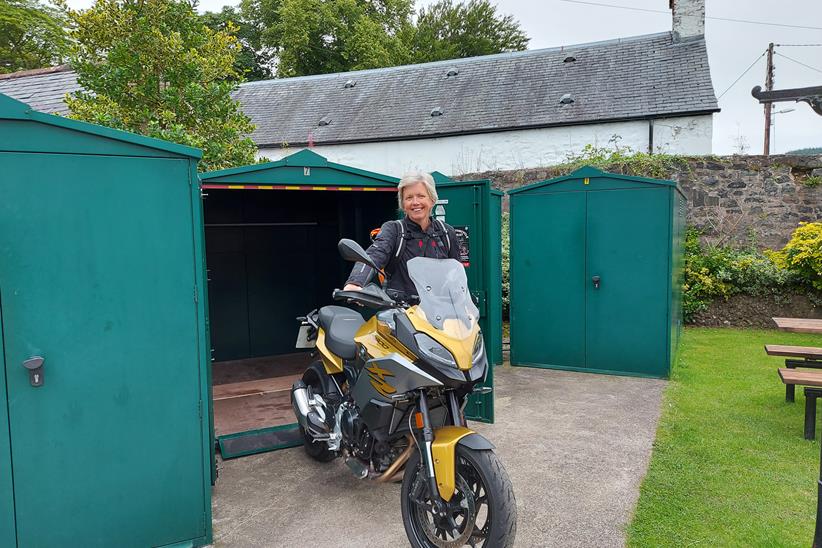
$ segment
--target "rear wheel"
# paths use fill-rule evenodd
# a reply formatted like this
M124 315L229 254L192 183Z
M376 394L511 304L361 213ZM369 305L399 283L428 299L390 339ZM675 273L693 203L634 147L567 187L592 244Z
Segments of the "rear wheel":
M337 452L331 451L325 441L314 441L313 437L301 426L299 427L303 441L305 450L309 457L319 462L328 462L334 459L338 456ZM304 376L303 380L312 394L320 394L325 400L325 395L322 389L322 386L314 371L309 369Z
M304 447L307 454L313 459L319 462L329 462L337 457L337 453L329 449L327 443L323 441L318 442L313 440L312 436L306 432L304 428L300 426L300 432L303 438Z
M457 467L456 490L448 504L444 517L436 514L429 493L429 485L418 451L409 459L402 485L402 516L408 538L414 548L455 548L464 546L492 548L513 546L516 532L516 503L509 477L496 455L489 450L477 451L457 444Z

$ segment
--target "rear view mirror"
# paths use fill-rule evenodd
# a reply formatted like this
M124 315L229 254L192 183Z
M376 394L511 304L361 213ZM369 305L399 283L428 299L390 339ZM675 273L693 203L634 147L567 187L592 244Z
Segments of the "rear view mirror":
M373 268L378 271L381 271L358 243L349 239L341 239L338 244L338 249L341 256L344 260L363 263Z

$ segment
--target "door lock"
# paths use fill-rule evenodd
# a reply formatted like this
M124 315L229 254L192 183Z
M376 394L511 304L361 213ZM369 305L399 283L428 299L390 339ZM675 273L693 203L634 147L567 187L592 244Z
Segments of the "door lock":
M44 381L43 367L44 363L44 358L40 356L34 356L23 361L24 368L28 370L30 383L34 387L39 387L43 385Z
M599 289L600 285L600 276L593 276L592 279L593 284L595 289Z

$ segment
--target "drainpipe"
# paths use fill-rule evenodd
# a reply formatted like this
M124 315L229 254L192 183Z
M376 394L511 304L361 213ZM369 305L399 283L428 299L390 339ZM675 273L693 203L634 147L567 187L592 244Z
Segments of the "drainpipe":
M648 154L652 155L654 146L654 119L648 119Z

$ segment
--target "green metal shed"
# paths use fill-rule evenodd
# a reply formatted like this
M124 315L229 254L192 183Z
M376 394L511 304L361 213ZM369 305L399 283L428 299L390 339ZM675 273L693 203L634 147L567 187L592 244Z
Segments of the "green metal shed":
M296 317L331 302L331 292L345 280L352 266L339 258L336 245L341 237L353 238L367 247L371 230L398 215L396 193L397 178L332 162L307 148L278 161L202 174L209 289L211 336L215 361L213 366L215 430L224 454L239 455L272 447L284 438L275 435L294 424L287 389L310 361L310 355L294 351L297 328ZM463 230L469 285L481 304L483 329L488 337L501 330L501 321L487 294L495 290L488 273L500 260L493 257L493 241L499 248L499 230L493 233L489 182L439 182L440 212L447 222ZM492 396L479 396L467 413L484 420L493 420Z
M196 546L211 543L212 442L209 421L209 383L201 213L196 167L199 150L32 111L27 105L0 95L0 325L0 546Z
M510 190L510 298L511 364L516 365L641 376L668 377L681 329L681 277L685 211L685 196L674 182L606 173L586 166L566 176Z

